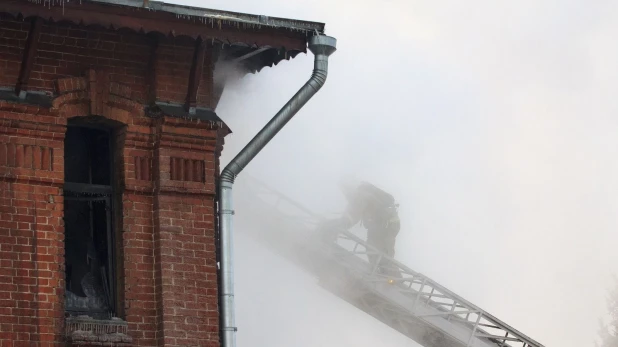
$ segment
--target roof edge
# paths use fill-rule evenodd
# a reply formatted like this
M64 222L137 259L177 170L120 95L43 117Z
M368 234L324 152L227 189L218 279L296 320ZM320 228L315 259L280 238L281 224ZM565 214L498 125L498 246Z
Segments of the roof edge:
M278 28L284 28L324 34L325 30L325 23L306 21L275 17L220 10L211 9L166 3L161 1L135 0L81 0L81 2L85 2L141 8L153 11L161 11L175 14L179 17L194 17L256 25L267 26Z

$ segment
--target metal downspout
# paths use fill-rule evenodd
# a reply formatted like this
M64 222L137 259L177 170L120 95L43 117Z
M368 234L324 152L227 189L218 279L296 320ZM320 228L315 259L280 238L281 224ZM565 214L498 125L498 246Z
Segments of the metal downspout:
M315 55L314 62L314 69L311 77L305 84L240 152L225 168L220 175L219 215L220 219L220 247L221 255L220 262L222 282L220 297L222 314L221 321L221 328L223 340L223 347L236 347L236 336L234 296L234 277L232 231L232 217L233 213L232 190L235 178L246 166L291 119L324 84L327 78L328 64L328 58L336 49L336 39L325 35L316 35L309 39L308 48Z

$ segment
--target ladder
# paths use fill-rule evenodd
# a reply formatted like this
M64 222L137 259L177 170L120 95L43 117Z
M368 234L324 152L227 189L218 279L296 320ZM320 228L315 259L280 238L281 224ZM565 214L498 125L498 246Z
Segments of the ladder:
M355 235L345 230L328 230L328 234L320 234L316 230L324 218L254 178L245 176L238 183L236 207L251 224L251 228L239 228L239 232L247 234L317 278L321 286L425 347L540 347L544 346L426 276L383 254ZM377 256L391 271L386 275L370 265L367 255Z

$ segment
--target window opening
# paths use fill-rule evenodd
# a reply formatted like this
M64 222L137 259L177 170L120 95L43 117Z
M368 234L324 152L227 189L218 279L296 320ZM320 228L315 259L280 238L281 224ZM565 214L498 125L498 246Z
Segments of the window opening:
M109 130L69 125L65 139L65 183L64 188L65 262L66 288L65 309L68 315L88 315L94 318L107 319L114 316L116 304L115 281L116 281L112 203L113 187L111 138Z

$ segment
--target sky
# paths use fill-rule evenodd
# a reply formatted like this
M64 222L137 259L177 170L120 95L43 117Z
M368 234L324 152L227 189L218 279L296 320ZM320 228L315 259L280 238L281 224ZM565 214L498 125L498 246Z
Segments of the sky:
M331 56L329 76L325 86L241 173L259 177L319 213L341 213L344 202L335 185L340 176L351 173L391 192L401 204L402 229L397 242L395 258L428 276L546 346L580 347L594 345L612 273L618 273L618 213L618 97L618 45L614 42L618 28L618 2L557 0L487 1L303 1L182 1L183 4L327 23L326 33L338 38L338 51ZM239 342L269 341L269 346L346 346L354 338L390 347L413 346L410 341L336 300L283 261L236 231L237 290ZM226 164L305 82L311 73L313 56L309 53L246 77L226 89L216 112L235 132L227 138L222 162ZM275 273L286 279L284 289L274 285ZM243 221L242 210L235 217L248 228L252 221ZM271 341L275 330L282 329L275 342Z

